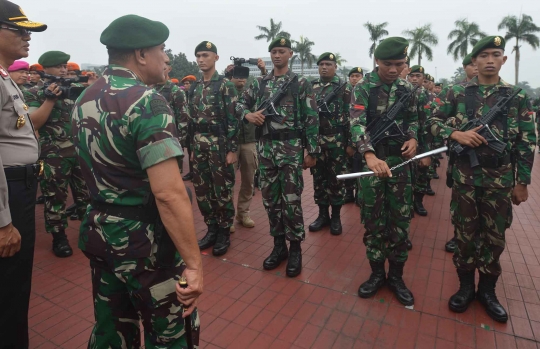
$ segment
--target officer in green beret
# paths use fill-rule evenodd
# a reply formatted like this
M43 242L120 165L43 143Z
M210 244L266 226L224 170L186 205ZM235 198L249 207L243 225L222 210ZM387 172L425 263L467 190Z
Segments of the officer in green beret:
M353 88L364 76L364 73L362 68L360 67L355 67L350 70L348 74L349 80L349 82Z
M449 309L458 313L464 312L475 298L483 305L488 315L497 322L506 322L509 316L496 297L495 288L502 271L500 257L505 247L505 232L512 224L512 204L519 205L527 200L533 162L536 139L534 119L529 98L525 92L501 79L499 72L507 59L505 52L505 39L501 36L488 36L478 41L471 52L472 62L477 66L478 76L463 84L456 84L440 99L428 124L433 135L442 137L452 144L457 143L474 151L479 165L472 167L468 155L459 156L451 151L449 163L453 180L451 210L457 244L453 258L460 284L459 290L449 300ZM469 122L482 117L500 102L505 103L496 119L472 129L462 127ZM489 147L487 139L477 132L483 127L487 127L497 141L505 144L502 154ZM480 275L477 291L475 283L476 269ZM516 96L509 98L517 92Z
M400 303L409 306L414 304L414 297L405 284L403 278L403 269L408 256L407 244L412 214L412 185L409 167L402 167L391 172L390 168L416 155L418 140L418 121L417 98L412 92L414 86L399 77L405 66L409 42L402 37L391 37L383 40L376 48L374 54L378 68L354 87L351 103L351 130L352 144L363 159L364 171L371 170L376 174L372 177L360 177L361 197L361 220L365 228L364 242L367 256L372 270L371 277L360 286L358 293L361 298L372 297L386 281ZM398 110L395 120L400 129L395 137L387 137L376 144L372 143L370 135L373 129L368 132L366 128L376 122L392 108L398 99L408 95L408 100L404 101L404 107ZM385 271L385 262L388 258L389 264L388 279Z
M439 82L434 84L434 91L433 91L436 96L438 96L442 90L443 86L443 85L444 84Z
M81 168L77 159L71 133L71 113L74 103L74 97L68 96L67 91L71 86L60 86L55 82L55 78L67 78L67 64L71 56L61 51L49 51L41 55L37 62L43 66L44 73L54 78L45 78L45 89L37 86L25 91L25 97L28 104L31 119L39 133L39 140L44 168L43 176L40 182L41 190L44 197L44 208L45 230L53 237L52 250L55 255L62 258L71 256L73 252L64 229L68 228L66 206L68 195L68 186L71 187L76 207L75 212L78 219L82 218L89 202L88 191L82 175ZM81 89L83 85L71 85Z
M189 194L183 183L179 168L180 158L183 154L173 113L166 99L150 87L165 80L168 59L164 43L170 34L168 28L162 23L134 15L128 15L116 19L102 32L100 40L108 49L109 65L100 78L84 91L75 104L72 123L74 140L84 176L90 192L91 203L81 224L79 246L90 260L95 321L88 348L141 348L140 322L144 328L144 348L187 348L183 314L193 325L193 344L199 345L199 319L195 306L203 287L202 262L198 249ZM186 277L188 288L181 288L178 283L180 276Z
M359 207L358 193L359 189L357 183L358 183L356 179L345 180L346 186L345 203L355 202ZM350 70L348 75L349 77L349 82L351 86L351 91L354 86L364 78L364 70L360 67L355 67ZM349 156L347 159L347 163L348 171L352 173L353 165L353 158Z

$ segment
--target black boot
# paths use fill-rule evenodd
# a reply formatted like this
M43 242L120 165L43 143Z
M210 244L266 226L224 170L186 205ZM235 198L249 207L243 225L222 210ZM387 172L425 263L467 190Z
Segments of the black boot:
M346 191L345 200L345 204L355 202L354 191L353 189L347 189Z
M407 250L409 251L412 250L413 246L411 241L409 240L411 239L407 239L405 242Z
M183 181L191 181L193 178L193 174L192 172L188 172L187 174L182 177Z
M290 241L290 248L287 266L286 269L286 275L289 277L294 277L298 276L301 272L302 268L302 258L301 241Z
M455 237L454 237L448 241L445 245L445 249L448 253L449 252L453 253L457 247L457 242Z
M356 206L360 207L361 205L360 193L359 193L357 189L355 197L355 202Z
M427 184L427 188L425 192L426 195L433 196L435 195L435 193L431 187L431 180L428 180Z
M416 192L415 191L414 196L413 207L415 212L421 216L427 216L428 213L423 204L423 202L424 194Z
M324 227L329 225L330 221L329 212L328 213L329 206L325 205L319 205L319 215L315 221L311 224L309 226L309 231L314 232L319 231Z
M274 247L269 257L266 258L263 263L263 268L266 270L272 270L278 267L282 262L288 258L288 253L285 236L284 235L280 236L274 236Z
M69 216L73 215L75 212L76 214L77 206L76 204L74 204L70 205L70 206L66 208L66 215Z
M42 194L41 196L39 196L36 200L36 204L44 204L45 198Z
M336 205L332 205L332 214L330 226L330 233L333 235L341 235L342 233L342 226L340 218L340 211L342 206Z
M73 251L70 245L66 235L64 231L63 230L57 233L52 233L53 237L53 252L57 257L62 258L68 257L72 255Z
M364 298L368 298L376 294L376 293L384 284L386 280L386 276L384 266L384 262L379 262L369 261L372 272L368 280L361 284L359 288L358 293L359 297Z
M213 247L213 251L212 252L214 256L219 256L223 255L227 252L230 245L230 227L226 228L221 228L221 226L218 230L217 237L216 241Z
M208 225L208 229L206 234L202 239L198 241L198 243L200 250L203 250L208 248L212 246L216 243L218 231L218 225L216 224L211 224L213 225Z
M495 321L504 323L508 321L508 316L506 311L502 305L499 302L495 293L495 286L498 280L498 276L486 274L479 272L480 276L476 298L485 308L487 314Z
M462 313L466 311L468 307L475 297L475 270L470 271L463 269L457 269L457 273L459 278L460 283L460 287L458 291L451 297L448 304L451 311L458 313Z
M410 306L414 304L414 298L411 292L405 285L402 277L403 275L404 262L395 262L389 261L390 265L388 275L388 285L390 289L394 294L400 303L406 306Z

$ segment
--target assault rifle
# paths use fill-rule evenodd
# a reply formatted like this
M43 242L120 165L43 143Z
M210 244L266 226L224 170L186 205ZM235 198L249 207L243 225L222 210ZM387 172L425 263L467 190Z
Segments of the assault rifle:
M340 91L347 85L347 81L345 81L340 85L334 89L323 98L317 100L317 107L319 114L322 114L331 115L331 113L328 107L334 100L337 96Z
M470 120L459 129L463 132L468 131L480 126L482 126L482 128L476 132L487 140L488 144L488 147L492 149L499 154L503 153L506 148L507 144L499 139L494 135L489 127L494 120L501 114L508 103L522 91L519 89L511 95L498 99L497 103L484 115L480 118L477 118ZM471 168L479 166L479 161L475 149L470 147L459 144L457 141L451 141L450 146L450 151L454 153L458 156L468 154ZM507 122L507 120L503 120L503 122Z
M278 90L271 96L263 101L260 105L257 111L262 111L265 118L265 122L269 122L271 120L280 124L284 123L285 116L280 115L276 109L276 105L279 105L281 99L287 95L288 90L294 79L298 79L296 75L293 79L290 79L283 83Z

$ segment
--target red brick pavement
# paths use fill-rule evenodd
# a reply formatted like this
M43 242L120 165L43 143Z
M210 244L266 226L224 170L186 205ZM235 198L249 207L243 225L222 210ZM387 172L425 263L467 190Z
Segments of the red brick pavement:
M442 179L431 182L437 196L424 198L429 216L413 218L411 236L414 246L406 265L404 278L416 298L414 309L407 309L398 303L392 294L384 287L373 299L364 300L357 296L358 285L368 277L370 271L362 241L364 230L359 221L359 209L352 203L342 209L343 235L331 236L328 229L315 233L307 233L303 248L303 273L295 279L285 277L285 265L271 272L262 271L262 262L272 249L272 239L268 233L267 217L258 190L253 201L251 215L256 223L255 228L247 229L237 225L230 251L222 258L214 258L209 251L203 251L205 291L200 300L202 348L414 348L540 348L540 214L538 210L540 199L540 171L536 166L528 202L514 209L514 223L507 233L507 247L502 256L503 275L497 287L498 296L509 312L510 318L507 324L494 323L476 301L465 314L455 314L448 310L447 301L457 288L458 281L450 254L443 251L444 243L454 234L449 221L450 190L444 184L443 169L438 169ZM51 238L44 233L42 206L36 207L37 235L30 318L31 348L85 348L93 323L93 313L88 262L77 248L70 259L57 259L51 252ZM317 216L317 209L312 200L313 190L311 177L306 170L303 203L306 227ZM76 246L79 222L70 222L68 233L72 246ZM198 209L194 204L195 219L199 238L204 235L205 227Z

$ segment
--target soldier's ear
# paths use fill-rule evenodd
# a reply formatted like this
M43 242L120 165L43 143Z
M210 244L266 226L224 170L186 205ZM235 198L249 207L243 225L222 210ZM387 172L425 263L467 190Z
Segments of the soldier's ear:
M219 55L216 54L215 57L215 58L216 63L219 59Z
M506 62L508 57L506 55L504 56L503 57L503 66Z

